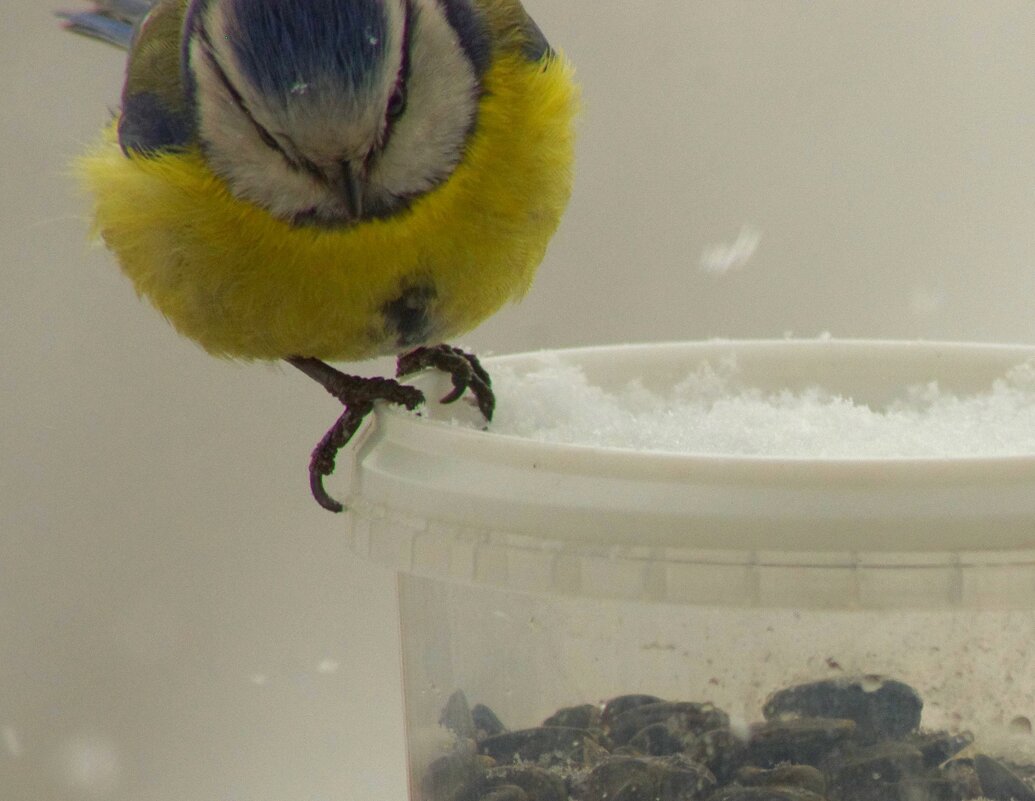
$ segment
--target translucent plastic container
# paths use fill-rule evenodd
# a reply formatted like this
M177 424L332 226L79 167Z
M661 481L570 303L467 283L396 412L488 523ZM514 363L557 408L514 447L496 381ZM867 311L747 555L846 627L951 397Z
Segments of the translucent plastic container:
M351 448L348 538L356 554L397 568L411 799L426 801L623 801L720 799L895 799L1034 798L1035 736L1035 457L853 459L699 456L543 444L444 423L471 410L430 405L430 421L388 408ZM564 350L553 355L584 368L593 383L614 388L638 377L647 387L664 388L697 365L734 355L745 379L760 389L800 389L816 384L878 407L908 386L933 380L959 394L986 389L1009 368L1035 359L1035 347L821 341L716 342ZM535 369L543 357L531 354L487 359L487 368ZM421 378L430 397L441 397L448 387L432 374Z

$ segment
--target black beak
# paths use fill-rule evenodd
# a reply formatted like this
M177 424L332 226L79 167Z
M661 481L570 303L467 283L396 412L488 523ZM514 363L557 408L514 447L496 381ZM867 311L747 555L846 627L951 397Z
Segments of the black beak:
M351 219L356 220L360 219L363 213L362 188L358 173L351 161L342 161L341 166L341 172L339 186L339 191Z

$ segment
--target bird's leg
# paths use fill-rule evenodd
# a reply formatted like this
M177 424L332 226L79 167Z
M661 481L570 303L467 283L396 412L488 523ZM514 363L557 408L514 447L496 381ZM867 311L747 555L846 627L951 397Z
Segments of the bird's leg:
M408 409L413 409L424 402L423 393L414 387L404 385L392 379L377 377L367 378L347 375L318 359L305 357L290 357L286 361L316 381L345 406L345 410L316 446L311 455L309 470L311 491L316 501L324 508L333 512L341 512L344 507L327 493L323 485L323 479L334 471L336 454L354 435L367 415L373 410L374 402L380 400L399 404Z
M475 355L445 344L435 346L421 347L400 356L397 361L396 377L404 377L426 368L434 368L450 374L454 390L441 399L440 403L453 403L468 389L472 391L479 409L487 421L491 421L495 405L495 398L492 390L490 377Z

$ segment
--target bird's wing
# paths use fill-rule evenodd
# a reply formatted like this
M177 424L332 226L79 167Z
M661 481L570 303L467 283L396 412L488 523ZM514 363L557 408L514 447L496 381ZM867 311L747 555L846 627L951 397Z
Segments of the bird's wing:
M474 0L474 4L483 10L497 45L504 50L519 51L532 61L538 61L552 54L552 50L547 40L535 22L527 13L519 0Z
M119 122L119 139L124 149L147 153L186 146L194 139L194 110L191 96L185 86L184 70L181 63L184 17L188 4L187 0L158 0L136 32L130 51L122 95L122 107Z
M94 0L92 10L77 12L58 12L67 29L129 50L120 112L118 116L118 139L124 150L148 153L186 146L194 140L194 110L184 84L184 72L181 64L184 17L189 0Z

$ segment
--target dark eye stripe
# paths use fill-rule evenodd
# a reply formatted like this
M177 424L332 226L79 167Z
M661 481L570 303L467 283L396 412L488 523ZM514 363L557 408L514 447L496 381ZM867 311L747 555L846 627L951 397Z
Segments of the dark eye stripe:
M481 78L489 67L492 57L492 40L484 20L469 0L437 0L449 23L457 35L461 46L474 67L477 75Z
M232 83L216 56L214 50L214 46L204 25L198 25L196 32L201 42L201 51L235 104L254 127L261 141L269 148L280 154L291 169L298 171L312 172L316 166L301 163L290 155L270 132L254 118L241 94Z
M415 15L413 0L404 0L403 9L404 13L402 37L402 57L399 71L393 93L400 92L404 98L403 109L405 109L405 100L411 65L412 22ZM386 123L381 145L382 151L387 144L397 121L401 115L401 111L396 114L386 114Z

